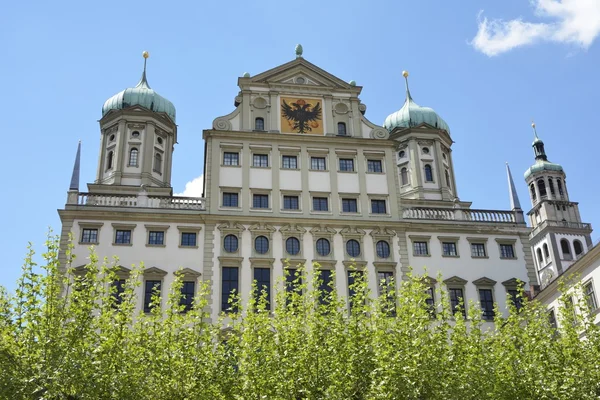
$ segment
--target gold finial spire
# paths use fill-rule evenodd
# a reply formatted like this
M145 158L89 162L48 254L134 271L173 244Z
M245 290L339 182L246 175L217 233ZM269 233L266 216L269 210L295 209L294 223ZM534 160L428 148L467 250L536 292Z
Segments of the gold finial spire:
M144 59L145 57L145 59L149 58L149 52L147 51L143 51L142 55Z
M150 87L147 81L146 74L147 60L150 56L148 51L144 51L142 52L142 56L144 59L144 67L142 77L136 86L137 87L145 87L149 89L150 89Z
M536 127L536 125L534 121L532 120L531 126L534 132L535 139L536 138L538 138Z
M412 100L408 84L408 80L409 72L405 70L402 71L402 75L405 79L406 89L406 101Z

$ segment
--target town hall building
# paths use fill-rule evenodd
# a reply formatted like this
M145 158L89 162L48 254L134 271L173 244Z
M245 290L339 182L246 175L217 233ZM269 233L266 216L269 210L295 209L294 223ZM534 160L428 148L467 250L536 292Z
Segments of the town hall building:
M95 181L80 192L79 181L80 147L78 151L65 207L59 211L62 223L61 242L63 266L70 233L74 240L75 272L84 265L92 245L100 257L119 257L119 278L126 279L132 265L144 262L143 284L137 289L139 310L149 311L152 289L160 290L164 300L177 270L182 269L184 302L196 293L199 280L210 283L209 307L212 320L228 310L229 294L238 291L244 303L250 298L252 281L267 291L272 305L277 285L285 285L286 273L304 265L309 274L318 268L325 283L332 281L340 294L347 295L353 268L366 273L372 294L378 295L380 282L400 282L411 269L435 277L440 271L444 281L431 280L431 286L446 284L453 308L463 299L479 304L485 319L493 319L493 302L505 313L507 299L514 298L520 280L529 292L539 292L592 248L590 225L582 222L576 202L570 200L564 168L548 160L543 143L536 135L533 147L536 162L524 173L532 203L527 226L510 169L506 165L511 210L472 209L469 201L460 198L455 176L452 148L454 131L433 109L416 104L409 89L407 71L405 105L390 114L381 126L369 120L360 96L362 88L353 81L346 82L306 60L299 44L294 60L253 76L245 72L239 79L232 112L215 118L211 127L203 131L204 175L203 198L174 197L171 182L173 149L178 142L175 105L150 87L145 71L148 53L144 51L144 70L139 83L108 98L101 109L99 158Z

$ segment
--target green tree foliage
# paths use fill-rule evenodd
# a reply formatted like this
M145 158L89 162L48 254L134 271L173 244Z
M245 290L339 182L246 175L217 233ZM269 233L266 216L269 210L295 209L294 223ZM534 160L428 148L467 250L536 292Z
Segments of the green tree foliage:
M381 282L381 296L369 292L364 274L354 271L350 312L346 294L337 293L334 284L324 291L318 265L309 274L300 267L287 282L288 290L277 290L270 305L263 289L254 287L255 294L244 308L235 297L231 299L232 311L211 324L208 312L208 285L200 281L192 310L185 312L180 302L181 276L162 299L156 292L151 313L139 313L137 292L144 266L134 267L119 298L115 295L116 261L101 260L92 252L84 271L61 273L58 260L58 241L52 237L43 256L44 266L33 263L33 252L30 248L14 295L0 289L0 399L465 399L598 399L600 394L600 330L591 320L583 297L562 295L559 330L550 324L546 307L521 295L522 308L509 303L507 317L497 312L494 328L487 327L476 304L467 305L467 318L453 316L445 288L437 289L435 307L428 305L427 279L413 275L398 284ZM562 292L576 293L581 288L564 286Z

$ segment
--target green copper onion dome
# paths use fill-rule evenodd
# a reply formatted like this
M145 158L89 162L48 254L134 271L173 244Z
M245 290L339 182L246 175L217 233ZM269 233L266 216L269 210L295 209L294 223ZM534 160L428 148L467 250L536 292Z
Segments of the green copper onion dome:
M547 156L545 152L544 146L544 142L538 137L535 123L532 123L532 127L534 131L534 135L535 137L532 146L534 150L535 159L536 163L527 169L524 175L526 181L532 174L543 171L557 171L564 172L563 167L559 164L553 163L547 160Z
M439 129L450 132L449 126L432 108L419 106L412 98L408 86L408 72L403 70L403 75L406 80L406 99L404 104L400 110L389 115L385 120L383 125L389 132L398 127L406 128L420 125L421 123L425 123Z
M150 88L146 78L146 61L149 56L148 52L143 51L144 63L144 70L141 79L135 87L126 89L114 95L105 102L102 108L102 116L106 115L111 110L115 110L127 108L135 105L139 105L152 111L166 113L175 124L176 120L176 111L173 103L160 95Z

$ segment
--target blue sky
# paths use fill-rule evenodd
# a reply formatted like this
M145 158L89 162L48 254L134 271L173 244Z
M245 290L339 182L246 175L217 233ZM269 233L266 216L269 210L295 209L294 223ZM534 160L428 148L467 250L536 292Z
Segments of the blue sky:
M103 102L118 91L136 84L143 68L142 50L149 50L148 79L151 87L172 101L177 108L178 142L174 155L172 186L178 193L203 172L202 130L211 128L213 118L232 112L237 78L247 71L253 75L294 59L295 43L303 44L306 59L344 80L355 80L363 89L361 100L368 106L366 116L377 125L404 103L404 89L400 71L409 70L411 93L418 104L433 107L451 126L459 198L473 202L473 208L509 209L505 162L509 161L524 209L531 207L522 173L533 163L531 120L535 120L550 160L564 165L571 200L578 201L583 219L600 229L600 210L596 206L600 193L597 160L600 142L597 135L600 51L596 38L600 32L600 4L599 0L410 1L326 1L319 3L267 1L161 2L148 1L58 2L8 2L0 15L0 88L0 122L5 150L0 162L3 175L1 249L0 284L13 290L29 240L41 251L48 226L60 232L58 209L64 206L78 139L83 141L81 190L95 179L99 140L98 122Z

